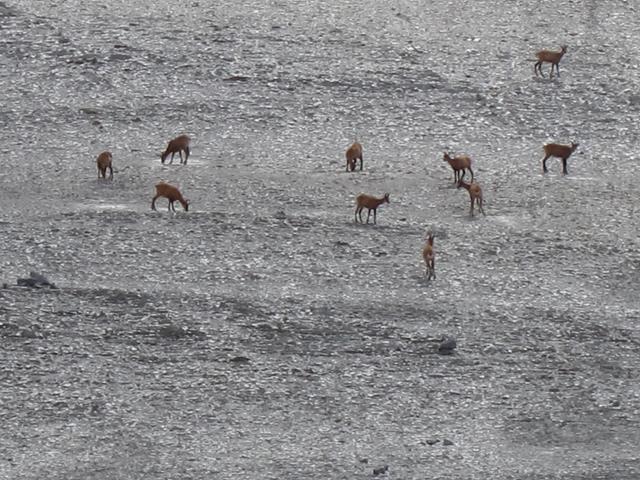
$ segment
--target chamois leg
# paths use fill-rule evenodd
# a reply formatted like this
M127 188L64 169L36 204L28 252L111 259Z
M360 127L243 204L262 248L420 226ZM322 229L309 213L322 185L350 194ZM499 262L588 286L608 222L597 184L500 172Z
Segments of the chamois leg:
M159 196L160 195L155 195L157 196L154 196L152 200L151 207L152 210L156 210L155 203L157 199Z
M371 209L368 209L368 213L366 223L369 224L370 215L371 211Z
M186 166L189 157L190 155L190 151L189 147L186 147L185 150L185 159L184 163Z
M478 207L479 211L481 212L483 216L487 216L486 215L483 208L483 201L482 197L480 197L477 199Z
M567 160L566 158L562 158L562 160L563 174L566 175L568 174L567 167Z
M463 180L465 176L466 172L466 169L462 168L464 169L458 170L459 174L459 180ZM461 175L460 177L460 173L461 171Z
M360 171L364 170L363 169L363 156L361 155L359 159L360 161ZM354 170L355 168L355 163L354 165Z
M431 264L431 276L434 278L432 279L436 279L435 268L435 259L432 259Z
M473 217L474 215L474 200L475 199L471 198L470 205L470 216Z
M354 218L355 216L355 223L358 223L358 215L361 211L361 209L360 207L356 207L355 213ZM360 217L360 223L362 222L361 215Z
M374 224L377 224L377 208L375 209L373 209L374 217Z
M109 166L110 175L110 179L113 179L113 171L112 166ZM106 170L105 172L105 177L106 175Z
M542 62L539 61L535 63L534 68L535 75L537 76L540 74L543 78L544 76L543 72L542 74L541 66Z
M470 166L468 169L471 174L471 182L473 182L474 178L474 173L472 169L471 168Z
M548 171L547 166L546 168L546 163L547 159L551 156L548 155L544 157L542 161L543 169L543 173L547 173Z

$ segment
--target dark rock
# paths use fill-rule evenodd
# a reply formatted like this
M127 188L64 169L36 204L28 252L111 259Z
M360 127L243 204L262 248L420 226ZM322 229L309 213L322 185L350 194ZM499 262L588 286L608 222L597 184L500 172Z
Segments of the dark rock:
M224 81L246 81L250 79L250 77L241 75L234 75L224 79Z
M445 334L442 338L440 343L438 347L438 353L445 355L452 354L457 347L457 343L455 337L447 336Z
M242 356L236 356L231 359L230 362L237 363L246 363L250 362L250 359L248 357Z
M187 331L182 327L177 326L173 325L165 325L160 327L158 332L161 337L179 339L187 336Z
M426 439L426 444L430 445L434 445L438 443L439 441L439 439L428 439L427 441Z
M443 441L443 445L446 446L450 446L455 444L451 441L447 439L444 439Z
M39 288L48 287L52 289L57 289L56 285L48 280L45 276L31 270L29 278L17 278L17 286L24 286L32 288Z
M98 57L94 54L84 54L72 58L68 60L68 63L79 64L77 65L88 64L97 64L98 62Z
M387 466L389 465L385 465L384 467L377 468L373 470L373 475L375 476L383 474L387 472L389 467Z

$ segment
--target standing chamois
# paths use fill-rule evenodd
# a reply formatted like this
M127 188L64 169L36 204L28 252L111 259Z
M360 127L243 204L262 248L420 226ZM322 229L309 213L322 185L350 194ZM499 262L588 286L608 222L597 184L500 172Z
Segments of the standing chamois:
M362 146L359 142L354 142L347 150L345 155L346 157L346 171L349 172L349 171L353 172L355 169L357 164L357 160L360 160L360 170L363 171L363 153Z
M188 211L190 202L183 197L180 191L176 187L171 185L164 182L159 182L155 187L156 191L156 195L152 198L151 209L156 211L155 204L156 200L160 197L164 197L168 199L169 202L168 207L169 211L173 210L175 213L175 209L174 202L176 201L180 202L183 207L185 211Z
M545 144L543 148L545 156L542 160L543 169L543 173L547 173L548 171L546 164L547 159L551 157L557 157L562 160L563 174L568 174L567 169L567 160L569 157L576 149L580 145L577 143L572 143L569 145L565 145L552 143L550 144Z
M475 182L467 183L460 179L458 182L458 188L465 188L469 192L470 200L470 214L472 218L474 215L474 204L478 206L479 211L484 215L483 204L482 192L481 188L479 184Z
M112 154L108 151L104 151L98 155L96 160L98 171L98 178L102 178L106 179L106 172L108 168L110 173L109 179L113 179L112 158Z
M547 63L551 63L551 68L549 78L553 78L553 70L555 65L558 77L560 77L559 68L559 63L563 56L567 50L567 46L561 46L561 50L558 52L547 50L541 50L536 53L537 61L534 66L534 71L537 77L538 71L543 78L544 76L542 69L542 64L546 62Z
M183 157L182 152L185 152L184 164L186 165L190 154L190 137L186 135L182 135L177 137L169 142L165 152L162 153L160 158L162 163L164 164L166 159L169 154L171 154L171 159L169 163L171 164L173 161L175 153L179 153L180 157L180 164L184 163L183 162Z
M427 243L423 249L422 254L426 267L426 274L427 280L436 279L435 268L435 262L434 239L434 235L430 232L427 239Z
M464 178L467 168L471 174L471 181L473 181L474 177L473 171L471 167L472 162L471 158L467 155L460 155L455 157L451 157L448 152L444 152L443 160L449 163L452 168L454 172L454 183L457 183L459 180Z
M368 211L367 219L366 223L368 224L371 211L373 211L374 215L374 224L376 224L376 213L377 209L381 204L385 203L389 203L389 193L385 193L383 197L377 198L363 193L358 195L356 199L355 222L358 223L358 218L360 223L364 223L362 219L362 210L367 207Z

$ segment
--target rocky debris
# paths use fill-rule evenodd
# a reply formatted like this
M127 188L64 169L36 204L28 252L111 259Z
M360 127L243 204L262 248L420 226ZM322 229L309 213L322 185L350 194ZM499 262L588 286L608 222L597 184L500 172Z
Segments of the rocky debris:
M31 271L28 278L17 278L17 286L23 286L33 288L42 288L47 287L51 289L57 289L58 287L52 282L51 282L43 275L33 271Z
M443 445L446 446L450 446L455 444L451 441L447 439L444 439L443 441Z
M199 340L206 338L206 334L202 331L189 329L179 326L171 324L159 326L158 333L160 337L172 339L180 339L188 337L194 337Z
M457 343L455 337L444 335L442 338L438 347L438 353L444 355L449 355L453 353L457 346Z
M243 356L236 356L230 359L230 362L235 363L249 363L250 361L251 360L247 357Z
M4 17L8 17L17 16L17 12L14 8L7 6L5 2L0 2L0 18Z
M379 468L374 469L373 471L373 475L376 476L387 473L389 467L387 465L384 466Z

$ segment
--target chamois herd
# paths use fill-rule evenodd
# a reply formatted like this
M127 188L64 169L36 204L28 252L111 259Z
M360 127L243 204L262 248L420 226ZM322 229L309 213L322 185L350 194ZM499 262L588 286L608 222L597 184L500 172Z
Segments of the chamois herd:
M465 154L454 156L445 151L442 159L453 169L454 183L459 188L463 188L468 191L470 202L470 216L473 217L475 208L485 216L481 185L475 181L471 157ZM373 223L377 224L377 210L383 203L390 203L390 194L386 193L380 198L363 193L356 196L355 223L363 223L362 212L367 209L366 223L369 223L371 212L373 212ZM189 200L185 199L177 187L162 181L155 186L155 195L152 199L151 209L156 210L155 203L162 196L168 200L168 210L176 212L174 202L179 202L185 211L189 210ZM578 143L564 144L551 143L543 145L544 156L542 160L543 174L548 172L546 162L551 157L556 157L562 160L562 173L567 174L567 160L579 145ZM190 154L190 137L185 134L170 140L160 158L162 165L171 154L169 164L173 163L175 153L179 154L181 164L186 165ZM559 78L559 63L568 48L563 45L559 51L541 50L536 53L537 60L534 66L534 74L543 76L542 63L551 63L549 78L553 78L554 67ZM425 273L427 280L435 279L435 261L434 234L429 232L422 254L426 269ZM346 163L346 172L354 172L359 163L359 170L363 171L363 146L356 141L345 151ZM109 180L113 180L112 153L105 151L98 155L96 161L99 179L107 179L107 169L109 172ZM470 182L463 181L468 171L470 175Z

